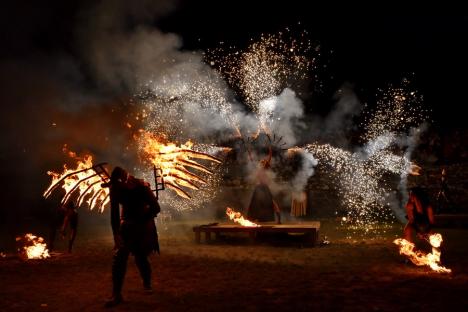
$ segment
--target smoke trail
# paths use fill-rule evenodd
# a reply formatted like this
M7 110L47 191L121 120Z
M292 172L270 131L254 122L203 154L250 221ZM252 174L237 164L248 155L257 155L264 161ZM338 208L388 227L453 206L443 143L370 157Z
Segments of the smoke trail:
M407 220L405 216L406 215L405 206L408 199L407 181L408 177L408 172L406 171L401 173L399 182L398 189L401 195L401 204L391 205L391 207L397 218L401 223L406 223ZM427 124L422 124L420 127L411 129L409 134L404 143L407 147L405 152L404 157L408 162L410 162L412 154L416 148L420 137L423 132L427 130ZM398 203L396 200L392 203Z
M286 88L279 95L263 100L259 103L259 109L258 113L260 125L262 128L267 129L278 136L282 137L287 147L293 146L297 143L299 134L306 127L302 119L304 116L304 111L302 101L298 98L293 90Z
M192 60L196 63L196 55L192 57L191 52L183 53L178 51L182 44L180 37L174 34L165 34L150 25L154 20L168 13L173 9L174 1L146 1L130 2L122 0L104 0L81 12L76 30L78 44L84 64L87 71L101 88L110 92L134 92L151 80L156 78L169 68L177 64Z
M301 161L301 165L295 176L291 182L292 189L297 193L304 191L307 184L308 180L314 173L314 169L318 162L313 156L312 154L303 149L300 149L299 152L302 158Z
M321 130L322 134L326 141L334 144L339 147L346 147L350 144L347 135L354 126L354 118L360 114L362 110L362 105L349 84L344 84L335 95L338 100L331 111L323 121L323 125Z

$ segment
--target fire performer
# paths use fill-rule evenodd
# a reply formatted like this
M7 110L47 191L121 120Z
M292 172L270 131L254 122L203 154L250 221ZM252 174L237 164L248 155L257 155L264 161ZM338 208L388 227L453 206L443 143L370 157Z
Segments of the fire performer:
M444 167L441 172L440 183L440 188L437 195L436 199L437 203L437 213L441 213L447 211L447 212L452 210L452 201L450 200L448 183L447 180L446 170Z
M156 250L159 254L159 247L156 227L154 219L161 210L156 197L151 190L148 183L132 176L126 171L120 167L115 167L111 174L111 178L109 183L102 186L110 186L111 218L111 222L115 245L115 252L112 265L112 274L113 290L111 299L106 304L108 307L116 305L123 301L121 292L126 270L128 257L131 252L134 255L136 264L143 280L143 286L146 292L150 293L152 291L151 280L151 267L147 257Z
M65 238L66 234L66 230L69 225L70 229L70 234L68 244L68 252L71 253L72 251L73 245L76 237L78 224L78 213L76 209L75 205L73 201L68 201L64 206L64 215L63 222L61 228L61 232L62 238Z
M254 190L246 215L249 220L260 222L264 222L275 221L275 214L277 217L277 223L281 224L281 216L278 204L274 201L273 196L267 183L268 183L267 170L271 167L272 151L270 147L268 156L260 161L259 169L258 169L256 177L257 183Z
M413 233L416 233L419 237L423 238L431 233L432 226L434 225L434 215L433 208L429 201L427 194L419 187L415 187L409 190L409 198L405 208L406 208L407 216L408 221L404 229L404 236L407 241L413 242Z
M62 205L58 205L54 210L52 213L50 220L50 225L49 242L48 247L49 251L53 251L55 248L55 243L57 231L59 231L60 230L64 220L65 216L65 207Z

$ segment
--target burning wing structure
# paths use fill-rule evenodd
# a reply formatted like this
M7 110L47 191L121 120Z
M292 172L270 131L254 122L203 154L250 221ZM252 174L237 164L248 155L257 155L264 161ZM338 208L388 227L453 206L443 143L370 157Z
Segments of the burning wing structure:
M101 184L109 181L110 177L104 166L107 163L101 163L93 166L91 155L86 155L82 160L78 160L77 167L76 169L68 169L65 165L63 173L58 173L50 171L47 173L52 177L52 181L50 185L46 190L43 195L46 199L50 196L52 192L60 186L65 190L65 194L61 202L62 206L69 201L73 194L77 193L76 206L81 206L85 200L91 210L97 207L101 213L109 200L109 189L101 187Z
M208 175L214 174L210 168L200 162L200 160L215 163L221 163L221 160L213 156L203 152L196 151L192 149L193 144L188 142L179 146L173 143L163 143L151 133L145 132L141 139L143 155L150 163L161 170L161 174L164 179L164 186L169 188L176 192L177 195L187 199L191 199L191 195L183 188L198 190L201 185L207 184L207 180L202 177L201 174Z

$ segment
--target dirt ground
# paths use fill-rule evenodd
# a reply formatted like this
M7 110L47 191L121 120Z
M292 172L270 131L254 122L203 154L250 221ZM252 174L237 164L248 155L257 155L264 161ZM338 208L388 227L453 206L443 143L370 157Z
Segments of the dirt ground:
M120 311L377 311L465 311L468 306L468 229L439 229L445 238L442 257L443 264L452 269L453 274L437 274L426 268L405 263L392 242L401 232L401 225L394 225L379 231L380 235L372 234L365 235L344 228L330 220L322 220L321 241L326 237L330 244L304 249L295 237L275 239L251 244L242 235L230 236L212 243L195 244L191 229L194 224L174 222L159 226L161 249L161 256L151 255L155 292L150 295L144 293L136 267L130 258L123 294L126 302L111 310ZM11 253L0 259L0 311L104 311L104 301L110 296L111 280L112 241L109 228L83 231L79 234L73 254L57 253L51 259L22 261ZM65 249L64 244L58 246L58 252Z

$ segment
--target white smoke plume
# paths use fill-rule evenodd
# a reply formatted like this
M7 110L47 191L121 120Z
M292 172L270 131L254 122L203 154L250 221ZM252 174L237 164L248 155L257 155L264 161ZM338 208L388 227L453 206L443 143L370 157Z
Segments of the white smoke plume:
M399 204L397 200L393 203L398 205L391 205L392 210L397 218L401 223L405 223L407 219L403 216L406 214L405 209L406 202L408 201L408 190L407 186L408 182L408 172L403 172L400 176L400 181L398 186L401 196L401 204ZM417 147L421 135L427 128L427 124L422 124L420 127L411 129L409 134L402 143L407 146L404 156L405 159L409 161L414 151Z
M177 34L166 34L151 25L154 20L170 12L174 6L175 1L144 1L132 2L120 0L105 0L82 12L77 29L77 35L78 45L87 70L99 86L113 92L124 91L136 91L152 80L156 80L171 70L174 66L187 63L197 67L201 59L200 54L180 51L182 40Z
M315 167L318 163L318 160L314 158L312 154L303 149L300 149L299 152L302 158L301 161L301 165L294 178L292 179L291 184L293 191L299 193L304 191L310 177L313 176Z
M297 142L301 131L305 129L305 125L303 121L304 111L302 101L298 98L293 90L286 88L277 96L271 97L259 102L259 121L261 126L264 126L272 132L283 139L287 147L294 146Z
M351 86L346 84L339 89L335 96L338 100L332 110L327 116L323 122L323 136L329 141L340 147L347 147L349 144L348 140L346 136L355 124L353 118L360 114L362 110L362 105L353 90Z

